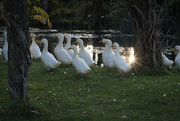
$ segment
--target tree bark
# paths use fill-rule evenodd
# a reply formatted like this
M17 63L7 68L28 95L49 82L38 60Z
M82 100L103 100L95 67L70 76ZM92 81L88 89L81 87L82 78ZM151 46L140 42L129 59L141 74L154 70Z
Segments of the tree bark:
M161 44L157 37L158 35L159 28L158 27L160 22L159 18L160 17L155 15L154 8L156 7L158 8L155 3L155 0L127 0L126 2L128 10L130 11L130 14L132 18L132 22L134 34L134 45L135 57L136 61L134 66L137 67L141 66L140 67L144 66L152 68L159 68L161 65Z
M97 30L101 28L102 21L101 18L103 10L103 0L93 0L93 13L92 24L91 28Z
M28 16L27 1L25 0L8 0L5 4L5 8L9 22L9 25L7 30L8 34L8 73L9 79L7 84L8 86L9 92L9 96L10 106L9 104L10 111L13 111L18 109L26 104L27 96L27 86L28 74L29 68L31 64L31 58L29 48L29 29Z

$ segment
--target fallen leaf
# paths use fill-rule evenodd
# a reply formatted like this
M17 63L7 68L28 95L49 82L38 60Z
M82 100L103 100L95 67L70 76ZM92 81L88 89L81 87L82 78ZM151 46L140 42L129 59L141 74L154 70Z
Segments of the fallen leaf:
M122 116L121 118L128 118L126 116Z
M88 117L88 120L92 120L92 117Z

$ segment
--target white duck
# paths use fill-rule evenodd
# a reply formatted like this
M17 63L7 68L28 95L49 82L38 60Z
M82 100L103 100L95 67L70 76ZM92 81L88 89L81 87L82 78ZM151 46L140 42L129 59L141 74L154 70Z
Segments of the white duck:
M48 43L47 39L43 38L41 41L44 45L41 55L41 59L46 67L47 68L55 68L59 66L60 64L60 62L56 60L54 56L50 53L48 51Z
M162 55L162 59L163 65L165 65L171 67L174 62L173 61L168 59L163 53L161 53Z
M178 45L177 44L173 50L177 50L178 52L177 56L175 58L175 64L177 65L177 69L180 70L180 46Z
M37 59L41 57L41 52L39 46L36 44L35 39L36 37L34 33L31 33L30 36L32 40L32 45L31 43L30 49L31 57L35 59Z
M7 36L7 32L5 32L3 33L4 39L4 44L2 50L3 54L5 58L5 61L7 64L8 60L8 47Z
M84 60L87 64L89 67L93 67L95 63L94 62L90 54L86 51L84 47L83 40L79 38L74 42L76 42L80 45L80 49L81 48L79 52L79 56L83 59L84 59Z
M86 74L90 72L90 70L91 70L83 59L77 56L77 47L74 45L73 45L68 49L73 49L74 50L73 61L72 59L72 64L76 70L79 76L80 73L81 74Z
M2 49L0 47L0 56L2 53Z
M57 37L59 40L58 44L54 50L54 53L57 58L62 64L66 65L70 65L72 62L72 58L71 57L66 51L63 47L63 43L64 35L62 33L58 33L55 37Z
M132 68L133 67L129 65L124 58L119 55L119 45L116 41L115 43L114 41L113 46L114 47L116 48L115 57L113 59L114 66L120 71L118 72L122 72L123 77L124 75L124 73L128 73Z
M106 54L105 52L103 59L104 57L103 62L108 68L114 68L115 67L113 62L114 56L115 58L115 53L113 51L111 47L112 45L112 41L109 39L105 39L104 45L105 43L107 46Z
M66 33L64 35L67 41L65 46L64 49L68 52L71 57L73 57L74 53L74 51L72 49L68 50L71 46L71 35Z

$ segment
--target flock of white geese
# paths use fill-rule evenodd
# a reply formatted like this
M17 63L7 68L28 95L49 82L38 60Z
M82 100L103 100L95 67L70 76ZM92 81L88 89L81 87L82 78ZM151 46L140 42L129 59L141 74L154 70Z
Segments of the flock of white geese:
M44 45L42 52L41 52L39 47L36 43L36 35L32 32L30 35L32 42L30 49L31 56L33 59L37 59L41 58L42 61L47 69L52 69L56 68L61 64L66 65L70 65L72 64L75 69L76 70L78 75L81 74L86 74L90 72L92 68L95 64L92 58L89 53L85 50L83 42L83 40L79 38L74 42L80 44L80 48L79 53L76 45L71 45L71 34L67 34L58 33L54 35L54 38L58 38L59 41L57 45L54 50L54 56L52 53L48 52L48 40L45 38L41 39L41 41L37 41L37 43L43 43ZM109 68L117 68L120 73L124 76L124 74L130 72L130 71L133 67L129 65L126 61L119 53L119 45L117 42L111 43L113 42L109 39L101 39L103 40L99 42L102 42L105 46L104 52L102 54L103 60L103 64ZM0 55L2 50L5 59L6 64L8 61L8 47L7 36L7 32L3 32L4 40L4 44L2 49L0 47ZM177 69L180 70L180 46L178 45L177 44L173 50L177 50L178 52L177 56L175 58L175 64L177 65ZM170 66L174 63L171 59L170 61L162 52L162 56L163 64L169 66ZM63 41L65 37L67 41L65 46L63 48ZM113 47L117 48L116 49L115 53L112 49L112 46Z

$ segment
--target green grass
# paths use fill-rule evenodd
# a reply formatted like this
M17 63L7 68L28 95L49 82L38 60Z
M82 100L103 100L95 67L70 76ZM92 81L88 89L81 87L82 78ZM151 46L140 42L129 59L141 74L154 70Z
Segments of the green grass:
M101 121L171 121L179 121L180 117L180 73L174 69L165 73L156 74L138 73L134 72L133 71L134 75L128 74L123 80L116 70L109 70L105 68L96 67L91 71L89 79L87 76L77 76L75 69L73 67L69 67L61 66L56 70L52 70L46 71L41 61L33 61L32 66L30 67L28 83L28 96L30 99L32 105L36 107L38 113L32 113L28 116L20 115L8 115L7 112L9 101L7 86L8 77L7 73L8 67L4 64L2 56L0 56L0 118L3 121L49 121L53 120L68 121L84 121L88 120Z

